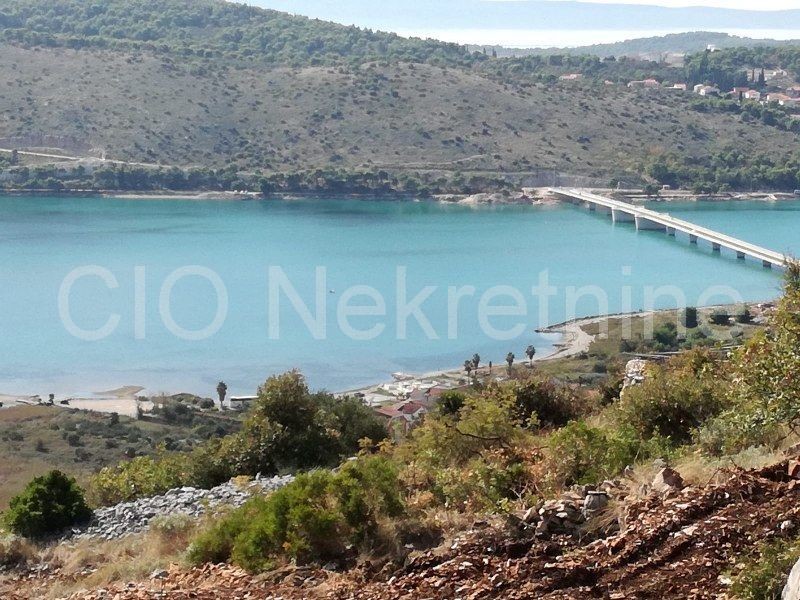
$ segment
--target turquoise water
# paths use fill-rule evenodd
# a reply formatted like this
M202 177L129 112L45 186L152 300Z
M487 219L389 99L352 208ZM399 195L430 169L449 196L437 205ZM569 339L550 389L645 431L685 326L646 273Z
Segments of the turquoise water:
M729 286L747 302L773 298L781 287L779 274L761 268L654 232L641 232L574 207L468 207L410 202L350 200L319 200L244 202L0 197L0 340L0 393L81 393L130 384L146 386L150 393L188 391L211 395L218 380L225 379L232 393L250 393L270 374L299 367L314 385L338 390L383 380L394 371L425 372L458 365L477 351L485 362L501 363L509 350L521 357L529 342L544 354L556 339L534 333L534 329L575 316L647 308L647 289L676 284L688 304L695 304L711 286ZM227 294L228 310L220 329L208 339L186 340L171 332L160 312L162 286L174 270L197 265L216 273ZM659 208L778 250L800 250L800 204L748 204L670 205ZM212 283L196 275L177 280L166 303L177 327L198 331L213 322L219 305ZM78 277L69 293L68 316L80 330L97 330L115 314L119 321L112 333L98 341L80 340L69 332L59 312L59 290L70 271L92 265L108 270L119 286L111 289L97 276ZM369 340L353 339L337 317L337 306L355 285L369 286L385 300L387 316L356 315L344 324L360 331L382 326ZM314 336L282 291L279 309L270 300L270 267L279 267L313 314L317 294L325 304L326 326L321 340ZM495 286L498 293L516 289L524 304L513 315L486 317L494 330L517 330L501 339L480 320L480 297ZM405 268L408 300L433 285L421 308L433 331L408 318L405 335L398 335L398 268ZM460 300L457 323L448 318L448 287L474 286L474 294ZM544 273L555 291L546 304L530 292ZM651 304L662 309L683 303L678 298L661 295ZM315 268L324 266L326 279L316 295ZM705 303L729 301L711 289ZM361 296L350 301L374 306L375 298ZM510 296L497 296L487 304L510 304ZM270 313L280 331L270 331Z

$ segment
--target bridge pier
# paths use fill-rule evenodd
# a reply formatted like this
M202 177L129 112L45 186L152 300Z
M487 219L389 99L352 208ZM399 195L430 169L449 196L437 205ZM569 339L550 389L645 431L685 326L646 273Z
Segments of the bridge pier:
M635 221L637 230L651 230L664 231L667 229L665 225L641 216L635 215Z
M610 215L614 223L635 223L637 230L651 230L662 231L672 238L676 237L678 231L687 235L691 244L697 245L701 238L710 244L714 253L720 253L723 247L735 254L738 260L754 259L761 260L764 268L784 268L785 258L778 253L692 223L671 216L667 213L661 213L631 204L585 191L573 189L560 189L552 188L553 196L561 197L574 204L605 215Z
M632 214L623 210L617 209L612 208L612 219L614 223L620 222L625 223L634 222L636 217Z

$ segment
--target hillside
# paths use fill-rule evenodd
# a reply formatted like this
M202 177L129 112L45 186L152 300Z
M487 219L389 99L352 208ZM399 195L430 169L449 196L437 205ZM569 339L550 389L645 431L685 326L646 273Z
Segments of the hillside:
M386 171L393 177L419 176L433 188L456 191L496 186L498 177L515 185L550 185L558 172L579 178L571 181L607 185L612 178L639 183L652 159L669 151L692 163L737 149L747 161L763 155L780 163L796 148L796 134L725 110L694 110L692 96L668 90L631 90L624 82L649 76L679 81L683 70L645 62L607 62L580 57L566 61L532 58L496 60L451 44L413 40L212 0L149 0L145 2L113 0L95 6L76 0L0 0L0 107L0 148L33 150L82 157L103 157L125 162L225 170L225 183L215 174L214 186L250 187L247 177L334 168L342 180L355 170ZM51 187L54 177L77 180L78 187L131 188L150 186L114 172L94 174L98 164L89 162L72 172L35 169L13 172L5 180L30 187ZM588 75L584 81L558 82L558 75L578 70ZM204 188L207 177L199 173L180 185ZM158 182L169 187L169 176Z
M776 47L797 45L800 40L786 40L760 39L710 31L695 31L660 36L636 38L614 43L598 44L568 48L532 49L528 50L514 49L498 49L498 56L520 56L534 54L550 54L559 53L575 55L589 54L601 57L616 56L643 56L655 58L665 54L684 54L702 52L712 45L718 49L737 48L750 48L760 46Z

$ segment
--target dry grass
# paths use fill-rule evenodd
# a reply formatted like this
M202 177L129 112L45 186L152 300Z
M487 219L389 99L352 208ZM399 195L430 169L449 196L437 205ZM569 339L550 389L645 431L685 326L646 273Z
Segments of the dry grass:
M65 597L78 590L104 587L115 582L134 581L146 578L155 570L168 568L172 564L181 564L190 539L199 526L199 522L187 517L173 517L156 520L148 533L110 541L84 540L71 544L61 544L44 549L41 553L41 560L61 568L62 579L52 585L45 597L51 599Z
M53 469L58 469L77 478L80 484L85 484L89 476L101 468L124 460L128 451L141 455L153 453L157 447L167 439L186 439L196 443L208 438L209 432L221 427L227 431L236 430L237 423L215 413L196 413L191 423L167 423L154 420L136 420L121 416L115 425L111 415L60 407L20 406L0 410L0 454L14 459L0 462L0 510L4 509L12 497L20 492L33 477L40 476ZM77 445L69 441L70 433L78 436Z

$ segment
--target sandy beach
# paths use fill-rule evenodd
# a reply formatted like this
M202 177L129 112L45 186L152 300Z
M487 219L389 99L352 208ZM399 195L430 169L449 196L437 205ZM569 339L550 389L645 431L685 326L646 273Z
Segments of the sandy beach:
M116 413L135 418L140 405L150 403L142 403L137 400L138 396L145 388L138 386L129 385L118 388L94 393L90 396L72 397L55 397L54 406L69 409L76 409L108 413ZM48 398L36 395L29 396L0 393L0 401L5 409L22 405L44 405L48 403ZM146 410L148 406L140 406Z

